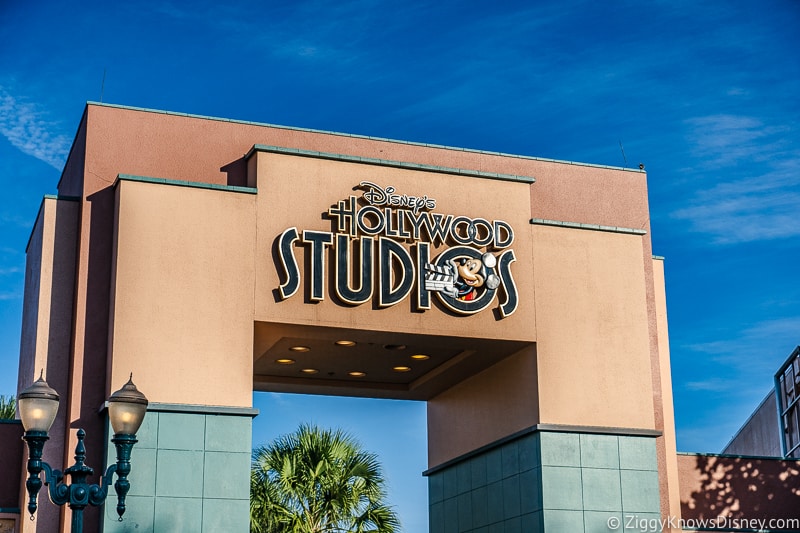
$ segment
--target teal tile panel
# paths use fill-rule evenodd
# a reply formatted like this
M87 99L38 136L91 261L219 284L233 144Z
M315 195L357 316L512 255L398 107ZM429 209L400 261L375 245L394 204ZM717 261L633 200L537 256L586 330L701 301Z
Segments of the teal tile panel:
M494 448L485 454L486 461L487 483L488 484L501 480L503 476L502 473L502 461L501 450L498 448Z
M519 475L514 475L503 480L503 492L504 518L507 519L521 515L520 508L520 488Z
M602 468L619 469L619 454L618 437L614 435L582 434L579 436L580 444L581 466L593 468Z
M473 526L473 514L471 493L467 492L459 495L457 498L458 512L458 532L465 532L471 530Z
M151 497L135 496L129 495L126 499L126 511L123 517L123 521L119 523L116 508L116 495L112 488L110 494L104 507L104 533L140 533L153 531L155 502L155 497Z
M488 488L484 486L476 489L471 492L471 502L473 517L473 527L477 528L488 525L489 521L489 514L488 507L489 503L488 492Z
M250 453L252 445L252 421L251 417L238 416L206 415L205 422L205 451L217 451Z
M148 448L155 449L157 444L159 417L160 413L151 411L147 411L145 416L141 425L136 435L138 441L134 448ZM113 432L109 426L109 434L110 436ZM111 446L113 450L113 444Z
M600 511L622 511L622 503L620 481L620 474L619 470L604 469L582 468L583 507L585 510Z
M504 525L504 533L523 533L520 517L516 517L509 519L505 520Z
M130 490L128 494L132 496L153 496L157 493L155 492L156 470L156 458L157 450L150 448L137 448L135 445L131 455L131 471L128 477L130 484ZM113 458L112 461L117 462Z
M203 450L205 443L205 421L206 415L185 413L159 413L158 432L158 446L159 450L169 449L174 450Z
M249 512L249 500L208 499L203 500L202 527L202 533L249 533L250 529Z
M454 497L458 494L458 481L456 468L452 466L443 471L443 496L444 500Z
M542 510L540 469L530 470L521 473L519 477L520 491L520 513L525 514Z
M250 459L250 454L244 453L214 452L206 452L204 460L204 477L203 498L249 499Z
M443 487L444 483L444 476L442 472L438 472L428 476L429 498L430 503L435 503L443 501L444 497Z
M458 533L458 502L457 498L451 498L444 501L444 533Z
M583 511L571 510L561 510L545 509L543 512L543 533L582 533L584 530L584 522Z
M503 479L519 473L519 458L517 441L512 441L501 447L502 473Z
M156 499L155 508L154 532L185 533L197 533L202 530L203 502L200 498L179 498L161 497Z
M490 525L497 522L501 522L504 518L503 484L502 481L498 481L487 486L488 506L488 521Z
M584 527L585 533L613 533L616 531L622 531L622 513L620 512L584 511Z
M660 512L660 500L658 472L630 470L620 470L622 497L622 509L626 514L647 513L656 513Z
M526 533L541 533L543 528L542 521L542 513L543 512L539 511L534 513L523 514L521 517L521 521L522 531Z
M440 501L431 505L429 509L429 527L431 533L438 533L444 531L444 502Z
M541 467L541 459L539 449L540 445L539 434L530 434L525 436L518 441L519 467L519 471L523 472Z
M156 450L152 448L143 448L136 444L131 453L131 471L128 478L131 485L129 494L139 496L154 496L155 492ZM116 463L116 448L113 443L108 441L106 451L106 467Z
M541 464L549 466L567 466L578 467L581 465L580 460L579 434L569 433L541 432L540 435L541 457Z
M472 489L471 470L471 466L470 461L464 461L455 466L457 482L457 494L462 494L468 492Z
M480 455L470 460L472 487L474 489L481 487L485 487L487 483L487 474L486 455Z
M656 443L654 438L625 436L618 437L619 442L620 460L620 468L624 470L642 470L657 471Z
M497 522L499 523L490 524L488 527L488 533L504 533L504 523L502 522Z
M542 466L542 497L543 509L582 510L582 485L580 468L566 467Z
M156 497L169 497L200 498L203 493L203 476L204 456L203 452L195 451L167 450L157 450Z

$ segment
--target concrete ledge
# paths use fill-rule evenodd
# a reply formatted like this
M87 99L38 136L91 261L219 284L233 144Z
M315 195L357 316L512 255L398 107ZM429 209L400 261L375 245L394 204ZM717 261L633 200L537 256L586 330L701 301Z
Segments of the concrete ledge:
M537 424L480 447L472 451L452 459L423 472L423 476L428 476L476 456L487 452L495 448L533 433L542 432L551 432L583 434L594 434L645 437L655 438L662 435L662 431L633 428L578 426L551 424Z
M473 170L413 163L340 154L264 145L254 145L244 158L249 159L255 152L263 152L340 161L366 164L405 169L425 171L471 177L483 178L532 184L536 180L532 177L508 174L484 172Z
M216 190L249 194L257 194L257 189L249 187L221 185L181 180L173 180L169 179L119 174L114 185L115 186L121 181L130 181L157 184L177 186L204 189Z
M560 227L608 232L637 235L646 235L647 231L639 229L600 225L561 221L534 218L530 220L530 224L535 225L540 225Z

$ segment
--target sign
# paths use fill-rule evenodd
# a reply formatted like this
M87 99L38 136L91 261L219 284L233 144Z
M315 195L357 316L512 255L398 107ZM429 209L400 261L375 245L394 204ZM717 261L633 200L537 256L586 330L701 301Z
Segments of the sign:
M413 293L415 309L422 311L430 309L432 292L446 309L461 315L477 313L489 307L502 291L498 310L501 317L510 316L518 307L518 293L510 268L515 259L513 249L514 231L505 221L437 213L435 198L398 194L393 186L385 187L363 180L355 189L364 191L360 197L352 195L329 208L323 216L332 220L333 231L298 230L295 226L286 230L276 239L283 281L278 290L283 300L294 296L301 286L301 275L294 249L299 240L304 246L311 272L306 272L310 301L324 301L328 248L333 248L334 287L337 298L344 304L358 306L376 298L379 307L389 307L400 303ZM431 259L431 247L446 247L435 259Z

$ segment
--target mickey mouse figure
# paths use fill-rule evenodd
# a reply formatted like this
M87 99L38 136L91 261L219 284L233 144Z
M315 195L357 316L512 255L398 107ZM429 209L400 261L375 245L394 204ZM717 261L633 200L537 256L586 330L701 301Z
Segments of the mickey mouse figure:
M452 261L454 271L456 274L456 278L453 283L455 294L449 294L453 297L463 301L470 301L475 300L478 296L477 289L484 286L488 289L492 290L496 288L500 285L500 279L493 273L489 273L489 269L493 269L497 263L496 257L490 253L485 253L480 259L463 257L457 260Z

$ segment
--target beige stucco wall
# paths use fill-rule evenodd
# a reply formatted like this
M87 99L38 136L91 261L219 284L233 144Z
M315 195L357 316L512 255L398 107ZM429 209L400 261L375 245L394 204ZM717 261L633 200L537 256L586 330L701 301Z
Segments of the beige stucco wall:
M44 370L45 381L61 395L59 410L51 430L53 436L63 435L71 419L68 415L69 408L68 381L70 369L69 358L78 220L79 202L48 197L43 200L27 249L25 293L18 379L18 392L30 386ZM21 532L48 531L57 526L60 510L48 502L40 506L36 521L21 520ZM52 464L61 464L67 455L62 438L55 437L45 449L43 459Z
M529 347L507 358L428 401L427 407L428 421L428 460L430 468L534 425L539 422L538 415L539 396L536 386L536 351L534 347Z
M536 324L534 312L533 273L530 267L532 254L530 238L526 238L530 219L529 190L530 184L380 166L270 153L256 153L257 162L258 212L257 279L255 303L255 320L264 321L430 334L522 340L536 340ZM289 299L276 301L274 291L280 284L277 265L268 251L273 249L275 239L286 229L332 231L332 220L323 218L329 207L350 195L361 196L361 191L352 191L362 181L370 181L382 186L395 185L397 194L432 197L438 202L433 212L502 220L512 225L517 237L512 245L517 261L510 267L519 290L520 306L514 314L501 320L496 319L492 311L499 301L483 311L470 316L455 316L435 308L421 313L412 312L411 297L391 307L380 309L372 302L353 307L342 306L330 298L331 286L326 275L326 300L315 304L305 303L303 293L307 280L304 257L307 246L295 246L295 254L303 277L300 291ZM435 258L446 247L435 248L431 246L431 259Z
M254 256L255 252L254 195L222 191L128 181L120 181L117 186L117 207L113 265L109 381L111 387L121 387L133 370L135 383L151 402L250 407L252 402L252 352Z
M674 415L668 331L664 259L653 259L653 266L658 335L658 342L662 395L664 424L662 438L665 452L664 457L665 466L660 472L662 507L662 511L666 511L668 516L681 517L679 473L677 455L676 435Z
M654 429L647 303L641 236L625 234L544 226L532 226L531 231L534 253L533 265L536 304L538 375L540 418L542 423L582 426Z

